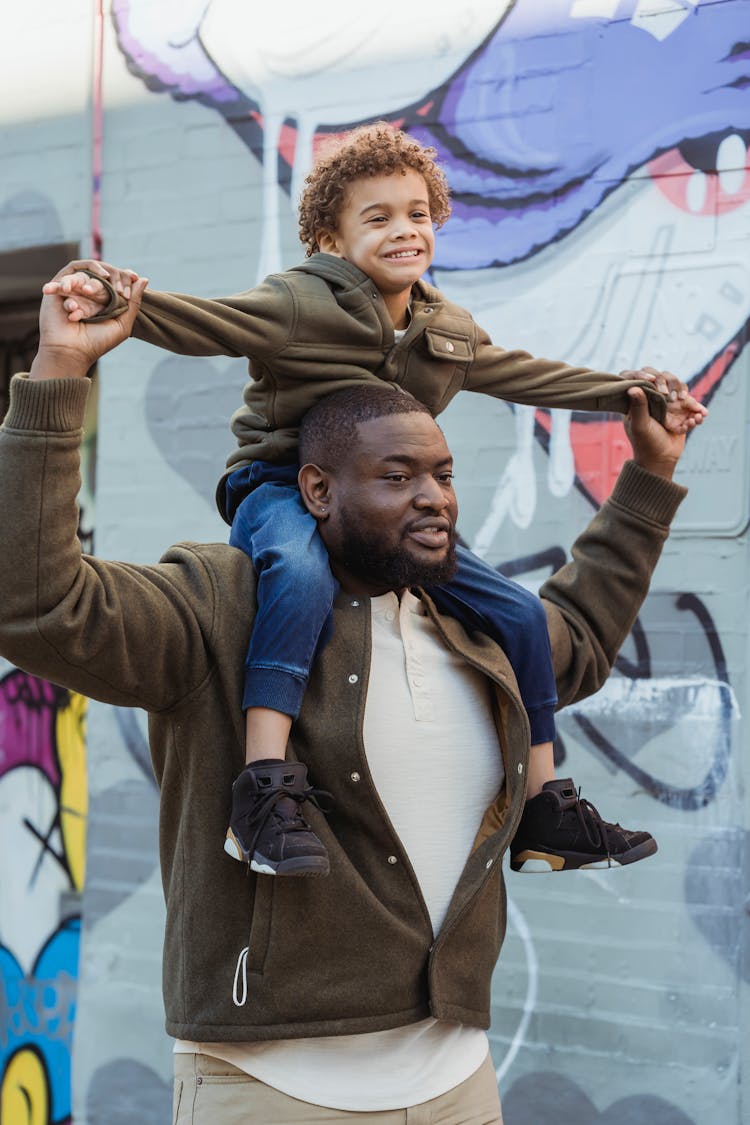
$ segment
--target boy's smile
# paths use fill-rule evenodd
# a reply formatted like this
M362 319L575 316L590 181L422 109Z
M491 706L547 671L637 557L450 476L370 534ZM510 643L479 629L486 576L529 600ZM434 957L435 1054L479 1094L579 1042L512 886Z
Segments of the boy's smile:
M395 328L406 328L407 310L412 285L430 266L434 253L434 232L429 207L427 186L422 175L409 167L395 170L392 174L367 177L356 180L349 185L335 232L322 232L317 236L321 250L351 262L370 277L384 298Z

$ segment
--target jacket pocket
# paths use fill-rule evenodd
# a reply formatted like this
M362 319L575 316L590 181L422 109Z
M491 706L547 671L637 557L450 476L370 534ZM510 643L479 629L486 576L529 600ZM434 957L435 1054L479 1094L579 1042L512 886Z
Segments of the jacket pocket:
M424 336L427 349L432 358L462 364L470 362L474 358L468 337L439 329L430 328L425 330Z
M250 933L248 941L247 966L247 972L262 974L268 950L273 910L274 887L275 877L260 874L256 879L256 884Z
M256 876L256 884L250 933L247 945L240 952L237 958L232 989L232 997L235 1007L243 1007L248 1001L251 990L248 980L249 975L262 975L269 947L272 916L275 878L267 876Z
M420 383L419 387L407 387L436 414L443 410L464 384L467 369L473 358L470 341L467 337L437 328L425 329L418 372L416 365L410 370Z

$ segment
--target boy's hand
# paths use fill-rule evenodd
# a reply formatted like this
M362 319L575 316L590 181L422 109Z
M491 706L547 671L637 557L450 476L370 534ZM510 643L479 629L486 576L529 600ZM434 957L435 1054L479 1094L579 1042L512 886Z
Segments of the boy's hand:
M59 299L57 287L67 275L64 270L59 272L49 286L45 285L40 312L40 341L39 350L30 370L30 378L35 380L65 377L84 377L97 359L129 337L148 280L140 278L132 283L128 306L122 314L96 323L82 323L69 317Z
M128 301L131 297L133 286L138 279L138 275L135 271L116 267L94 260L72 261L58 273L53 281L47 283L43 288L44 295L58 296L63 299L63 306L71 322L77 322L96 315L110 303L110 292L101 282L81 271L86 270L105 278L118 294Z
M662 372L650 367L645 367L636 371L624 371L620 373L623 377L641 379L649 382L668 399L664 426L670 433L685 434L702 423L708 412L707 408L691 396L687 385L670 372Z

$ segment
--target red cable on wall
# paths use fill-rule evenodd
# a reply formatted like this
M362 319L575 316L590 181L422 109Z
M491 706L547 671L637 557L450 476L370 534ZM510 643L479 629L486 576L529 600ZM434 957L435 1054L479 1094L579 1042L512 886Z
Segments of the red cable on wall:
M103 107L102 86L103 64L104 23L103 0L95 0L93 69L92 82L92 186L90 234L92 257L101 260L103 240L101 226L101 206L103 127Z

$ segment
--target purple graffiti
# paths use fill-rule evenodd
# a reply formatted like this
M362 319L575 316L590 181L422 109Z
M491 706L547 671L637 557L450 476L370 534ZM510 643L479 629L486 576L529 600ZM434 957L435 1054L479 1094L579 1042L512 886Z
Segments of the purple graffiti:
M678 148L689 166L715 171L718 147L729 134L750 139L750 51L748 43L749 0L700 0L666 36L658 38L636 19L636 0L618 4L613 17L579 15L571 0L549 0L541 9L536 0L518 0L488 38L446 84L389 116L403 122L419 139L436 147L454 192L454 216L438 240L435 268L460 269L509 264L524 259L571 231L632 173L667 151ZM201 23L211 5L210 0L196 0L159 17L149 0L115 0L113 15L119 43L131 70L153 90L169 91L177 99L195 98L218 109L254 152L263 147L258 103L221 74L221 58L209 56L200 40ZM336 130L358 123L341 121ZM288 186L288 168L280 178Z
M0 681L0 776L20 765L33 766L41 770L55 787L59 784L60 776L55 747L55 725L56 715L61 705L68 697L68 691L15 669Z
M145 80L149 90L166 91L181 99L196 97L220 107L236 102L241 95L223 76L203 49L198 36L200 22L208 6L208 0L185 0L179 7L171 6L168 20L159 19L152 4L129 0L113 0L112 13L120 46L132 71Z
M698 4L671 34L659 41L631 20L636 3L618 5L617 18L572 18L569 0L550 0L541 11L535 0L520 0L484 46L447 86L433 125L412 128L416 136L437 146L454 193L454 214L440 241L438 267L473 268L521 260L571 230L626 178L658 154L691 141L750 128L750 51L746 43L750 12L747 0Z

